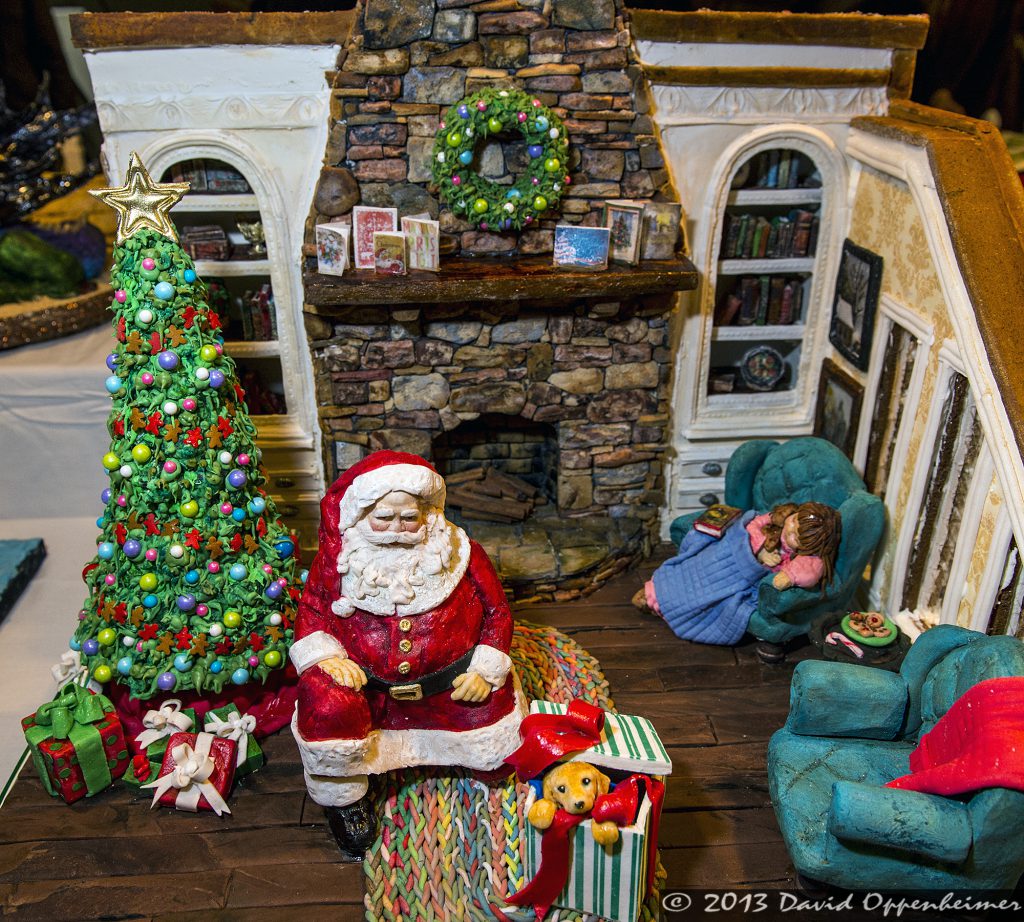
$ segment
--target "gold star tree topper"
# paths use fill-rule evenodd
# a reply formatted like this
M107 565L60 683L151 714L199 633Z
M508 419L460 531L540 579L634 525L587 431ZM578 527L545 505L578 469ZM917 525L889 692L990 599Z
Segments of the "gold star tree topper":
M169 215L169 211L190 189L189 183L154 183L136 152L132 152L124 186L90 190L90 194L114 209L117 214L117 243L122 244L141 228L149 228L178 242L176 229Z

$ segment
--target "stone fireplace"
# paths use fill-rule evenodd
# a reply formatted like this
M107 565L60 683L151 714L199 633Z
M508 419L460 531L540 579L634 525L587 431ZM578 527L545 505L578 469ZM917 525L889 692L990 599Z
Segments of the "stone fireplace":
M318 402L335 472L344 469L368 451L383 448L411 451L433 461L447 475L484 463L539 487L547 498L523 524L497 525L462 516L470 533L488 549L507 585L520 596L574 597L631 564L656 538L656 518L664 496L662 474L669 393L668 313L673 298L663 296L610 301L583 299L567 303L494 302L482 306L447 304L422 308L351 307L334 310L332 318L308 318L327 335L312 344Z

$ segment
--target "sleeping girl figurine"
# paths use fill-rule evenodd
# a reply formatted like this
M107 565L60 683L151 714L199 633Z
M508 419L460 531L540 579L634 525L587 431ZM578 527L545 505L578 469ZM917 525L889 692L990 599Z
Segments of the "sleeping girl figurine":
M734 645L741 638L758 603L759 585L770 571L775 589L826 587L832 580L841 536L840 512L822 503L809 502L801 504L784 503L761 515L748 511L718 539L691 529L682 540L678 554L660 566L635 598L636 603L659 614L680 638L713 644Z

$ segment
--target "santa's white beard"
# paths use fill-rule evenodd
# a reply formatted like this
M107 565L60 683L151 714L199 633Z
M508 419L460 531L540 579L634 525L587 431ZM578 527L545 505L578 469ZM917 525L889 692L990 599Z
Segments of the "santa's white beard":
M441 513L430 513L423 528L411 533L374 532L365 517L343 533L343 549L338 558L338 569L342 576L342 591L355 605L373 599L372 610L394 612L397 606L409 606L417 597L417 593L428 589L430 595L436 595L439 583L450 583L452 575L453 545L450 526Z

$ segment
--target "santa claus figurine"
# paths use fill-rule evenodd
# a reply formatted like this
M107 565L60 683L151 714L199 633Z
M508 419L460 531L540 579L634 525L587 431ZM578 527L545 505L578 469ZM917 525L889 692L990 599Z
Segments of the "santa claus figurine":
M519 744L518 729L526 704L517 688L509 655L513 620L501 584L484 550L444 517L445 483L430 464L415 455L379 450L351 467L330 488L321 504L320 545L300 602L290 657L300 675L297 709L292 728L300 750L310 797L325 808L331 828L345 856L359 860L376 835L376 815L366 795L368 775L416 765L451 765L486 771L496 769Z

